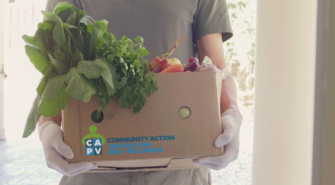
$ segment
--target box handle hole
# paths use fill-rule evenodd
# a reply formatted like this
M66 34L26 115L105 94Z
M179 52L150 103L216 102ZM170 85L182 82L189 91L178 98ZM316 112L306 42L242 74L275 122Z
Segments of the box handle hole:
M96 110L92 112L91 116L91 120L95 123L99 123L103 121L104 117L104 115L102 111L100 111Z
M178 112L179 117L183 119L187 119L191 116L191 112L190 108L186 106L182 106L182 108L181 106Z

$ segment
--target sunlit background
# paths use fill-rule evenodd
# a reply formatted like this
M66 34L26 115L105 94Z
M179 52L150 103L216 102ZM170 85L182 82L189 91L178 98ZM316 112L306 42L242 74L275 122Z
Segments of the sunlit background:
M58 184L62 175L48 168L45 164L43 150L36 131L28 139L22 139L22 135L26 119L36 95L36 88L39 82L41 75L30 62L26 56L24 50L24 43L21 37L25 34L32 35L36 32L37 25L43 18L41 12L45 8L46 0L15 0L15 2L6 4L5 13L5 35L5 73L8 75L5 81L4 106L4 117L6 140L0 141L0 145L5 146L0 151L0 156L3 160L0 164L0 183L11 184ZM251 185L251 156L252 152L253 124L254 73L255 26L256 0L227 0L231 20L234 33L234 37L224 44L225 55L227 64L231 73L235 78L238 89L239 104L240 110L244 118L240 134L241 145L239 158L224 169L220 171L213 171L213 184L218 185Z

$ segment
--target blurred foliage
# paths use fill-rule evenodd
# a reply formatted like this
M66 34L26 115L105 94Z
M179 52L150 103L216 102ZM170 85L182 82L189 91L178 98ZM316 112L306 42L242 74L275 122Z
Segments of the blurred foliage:
M256 17L256 0L227 0L228 10L229 8L230 19L234 35L233 37L226 42L224 44L225 57L227 66L231 74L235 79L239 92L238 96L240 101L242 101L245 106L253 106L254 82L254 75L255 53L255 31L256 25L255 21Z

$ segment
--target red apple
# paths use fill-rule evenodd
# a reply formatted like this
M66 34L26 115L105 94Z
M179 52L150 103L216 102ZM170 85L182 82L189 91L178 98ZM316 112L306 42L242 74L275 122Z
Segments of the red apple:
M188 67L190 71L194 71L199 65L198 64L196 61L191 61L193 62L189 63Z
M189 63L196 62L199 66L199 62L198 59L194 57L190 57L189 59Z
M167 59L163 59L161 62L161 67L162 69L166 69L167 67L171 66L171 64L167 62L169 61Z
M156 57L156 59L155 57L151 63L151 67L154 69L157 67L161 67L161 60L160 59Z

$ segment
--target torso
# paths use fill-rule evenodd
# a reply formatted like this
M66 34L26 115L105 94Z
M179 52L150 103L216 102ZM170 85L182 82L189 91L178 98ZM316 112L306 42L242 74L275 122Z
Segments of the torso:
M119 39L124 35L133 40L137 35L143 37L144 41L144 45L150 53L146 58L147 60L151 61L154 57L166 53L175 43L180 37L184 37L184 39L180 44L171 57L179 58L182 63L186 63L189 57L196 54L193 42L192 26L194 15L197 9L198 0L81 0L82 6L85 12L96 20L106 19L109 23L108 27L108 31L112 33Z

